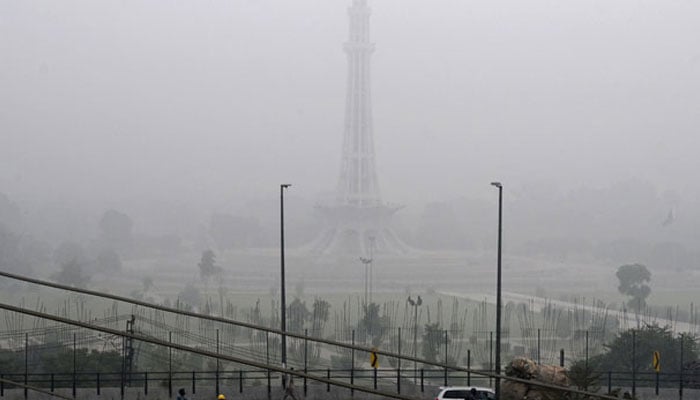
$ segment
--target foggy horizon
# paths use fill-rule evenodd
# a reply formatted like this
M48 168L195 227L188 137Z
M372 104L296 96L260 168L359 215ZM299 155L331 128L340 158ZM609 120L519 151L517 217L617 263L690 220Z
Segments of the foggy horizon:
M7 197L7 214L22 214L2 222L14 234L34 238L51 250L74 242L95 253L103 245L99 223L109 209L125 215L136 238L119 254L127 259L182 252L195 254L209 248L274 248L278 243L279 184L287 182L289 246L301 246L318 236L322 227L314 207L335 197L341 163L348 67L343 45L348 39L348 1L301 0L297 2L253 1L164 4L129 2L5 2L0 7L0 50L9 57L0 66L0 192ZM371 60L371 90L378 183L383 202L405 206L393 218L399 237L417 249L490 252L495 244L497 194L489 184L496 179L504 184L506 251L515 256L607 264L644 261L653 269L696 269L700 193L691 173L700 166L697 158L700 92L699 4L684 2L662 5L651 1L575 2L565 6L549 1L491 3L487 2L391 0L371 2L371 41L377 46ZM238 227L235 243L214 244L215 225L223 220Z
M295 2L211 2L205 5L65 2L5 2L2 7L0 51L9 56L0 68L3 90L1 109L0 188L18 201L40 198L118 207L140 202L183 202L208 211L276 194L278 183L294 182L294 194L313 200L336 189L344 111L346 61L341 46L347 39L347 1L325 2L308 0ZM434 3L397 1L372 2L372 40L377 46L372 65L375 138L380 187L385 201L414 206L452 198L491 196L488 182L498 178L511 190L540 182L565 193L582 187L603 188L628 179L652 183L660 193L670 191L695 202L699 193L686 174L699 166L696 157L698 116L691 104L700 104L698 26L692 24L700 6L689 2L660 5L654 2L577 2L562 8L549 1L493 3L446 0Z
M172 397L174 374L217 392L266 389L270 399L274 374L290 374L314 380L320 397L329 397L331 371L350 371L350 381L334 397L368 391L395 386L398 395L427 398L423 388L464 379L456 373L488 372L482 383L499 389L501 366L507 375L598 391L613 386L612 372L630 370L631 378L615 377L615 386L633 384L630 399L635 397L636 379L660 387L660 352L663 356L662 391L700 389L700 379L686 382L699 368L700 188L696 176L700 166L700 2L644 0L505 0L497 2L482 0L211 0L204 2L7 0L0 3L0 278L0 306L5 316L0 334L0 376L12 376L57 390L92 390L90 379L115 391L116 373L122 394L147 395L149 371L154 390ZM558 396L550 390L514 390L512 400ZM20 398L20 383L5 380L9 395ZM368 364L373 368L373 390L368 386ZM513 366L522 360L522 375Z

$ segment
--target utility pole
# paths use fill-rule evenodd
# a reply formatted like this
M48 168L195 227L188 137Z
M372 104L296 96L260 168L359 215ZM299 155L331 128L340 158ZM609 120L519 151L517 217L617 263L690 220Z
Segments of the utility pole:
M125 344L125 359L126 379L126 383L130 385L131 376L133 369L134 354L135 354L133 342L133 338L131 336L127 336ZM134 334L135 315L131 315L130 319L126 321L126 332L132 335Z
M495 384L495 396L496 400L500 400L500 384L501 362L501 324L502 294L501 290L502 286L502 210L503 188L502 184L499 182L492 182L491 185L497 187L499 192L498 209L498 234L497 257L497 283L496 306L496 332L495 355L495 371L496 375Z
M286 331L286 303L285 280L285 256L284 213L284 190L290 187L292 184L280 184L280 236L281 271L281 329L282 333L281 342L281 360L283 369L287 367L287 354ZM286 375L284 375L283 382L283 387L286 387Z
M370 244L369 249L370 247L369 256L370 261L369 266L369 304L372 304L373 282L372 284L373 278L373 269L374 253L375 239L374 235L369 237Z
M417 358L417 331L418 327L417 318L417 313L418 307L422 304L422 300L420 296L417 296L417 300L414 301L410 296L407 301L414 309L414 347L414 359ZM417 381L417 363L418 362L414 361L414 381Z
M370 255L370 258L360 257L360 260L364 266L364 297L363 301L365 309L365 313L367 313L369 308L368 308L371 301L368 296L368 292L369 284L369 267L372 263L372 259Z

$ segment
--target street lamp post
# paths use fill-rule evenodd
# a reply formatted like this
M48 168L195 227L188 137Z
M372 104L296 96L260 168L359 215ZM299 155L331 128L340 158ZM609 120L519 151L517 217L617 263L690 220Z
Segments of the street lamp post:
M369 267L372 262L372 258L359 257L360 261L364 264L364 297L363 301L365 309L365 313L367 314L370 300L368 300L368 296L369 274Z
M364 285L364 305L367 310L369 306L372 302L372 282L373 252L374 248L375 240L374 236L369 236L369 257L359 257L359 260L363 263L365 268Z
M369 304L372 304L372 300L373 286L372 280L373 282L373 269L374 253L375 239L374 235L369 237L370 243L370 248L369 257L370 261L369 266Z
M417 330L418 326L417 321L417 313L418 307L422 304L422 300L420 296L417 296L417 300L414 301L409 295L407 302L414 308L414 356L413 354L415 360L417 357ZM417 364L414 360L414 381L418 382L417 381Z
M495 382L495 396L496 400L500 400L500 384L501 362L501 319L502 297L501 289L502 283L502 201L503 187L500 182L492 182L491 185L497 187L499 192L498 215L498 234L497 257L497 282L496 305L496 332L495 355L495 371L496 375Z
M280 246L281 262L281 329L282 333L281 342L281 357L282 367L286 368L287 359L286 326L286 302L285 279L285 257L284 222L284 190L290 187L292 184L280 184L280 240L281 248ZM286 387L286 379L283 379L283 386Z

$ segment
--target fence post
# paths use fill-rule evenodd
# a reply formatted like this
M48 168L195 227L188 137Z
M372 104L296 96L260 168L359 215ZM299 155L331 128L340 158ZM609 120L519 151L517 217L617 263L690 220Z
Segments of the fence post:
M401 392L401 376L400 369L397 369L397 393L400 394Z
M537 364L540 365L541 365L541 330L539 327L537 330L537 354L536 352L537 360Z
M269 331L266 331L266 362L269 366L270 362L270 358L269 339ZM272 397L271 396L271 374L269 369L267 369L267 390L268 398Z
M683 400L683 373L684 353L684 349L683 336L681 333L680 350L680 362L679 383L679 400Z
M98 372L96 376L96 389L97 395L100 395L101 393L100 377L100 373Z
M243 369L239 370L239 393L243 393Z
M608 394L610 394L612 390L612 372L610 371L608 371Z
M655 395L658 396L659 392L659 371L655 372Z
M148 395L148 372L144 372L144 395Z
M492 373L493 371L493 331L489 331L489 372ZM492 377L490 373L489 378L489 386L493 386L492 381Z
M632 329L632 397L636 399L636 331Z
M25 361L24 382L25 386L24 390L24 398L27 399L28 395L28 389L25 385L28 385L28 333L25 333Z
M216 373L215 378L216 380L215 383L217 397L220 392L219 376L220 366L220 359L217 357L216 362ZM219 330L217 327L216 332L216 352L217 356L219 355L219 347L220 349L219 342Z
M424 368L421 368L420 372L421 392L424 392Z
M120 393L121 399L124 399L125 389L125 380L126 358L126 337L122 337L122 367L120 377Z
M50 391L53 393L55 389L55 384L54 373L51 373L50 377L51 383Z
M327 370L327 379L330 380L331 378L331 372L329 367ZM327 383L327 392L330 392L330 383Z
M76 396L76 374L77 366L76 357L77 345L76 338L76 334L74 331L73 336L73 366L72 387L72 395L74 399Z
M585 366L586 370L588 369L589 355L589 332L587 329L585 332Z
M308 372L308 329L305 329L304 334L305 338L304 339L304 373L307 374ZM304 376L303 381L303 388L304 396L307 396L308 387L307 384L307 378L308 377Z
M560 349L560 367L564 367L565 361L565 351L562 347L562 349Z
M401 392L401 327L398 327L398 354L399 356L397 364L397 393L400 394Z
M448 360L447 361L448 353L448 332L446 329L444 332L445 356L444 361L445 362L444 377L444 385L448 387L448 370L447 366Z
M3 378L4 380L4 375L2 374L0 374L0 397L4 397L4 383Z
M192 380L192 394L195 394L196 392L196 372L194 371L192 371L192 376L191 374ZM218 395L218 390L217 393Z
M355 348L354 350L355 342L355 331L353 328L351 338L352 342L351 355L350 378L350 381L351 385L354 385L354 366ZM354 396L354 388L351 388L351 396Z
M377 388L377 368L373 368L373 386L376 391Z
M124 392L126 384L126 336L122 336L122 371L121 376L119 380L119 392L122 400L124 399Z
M172 347L169 347L169 360L168 381L168 388L169 398L172 398ZM169 334L169 343L172 344L172 331L170 331Z
M471 351L469 348L467 351L467 386L471 386Z

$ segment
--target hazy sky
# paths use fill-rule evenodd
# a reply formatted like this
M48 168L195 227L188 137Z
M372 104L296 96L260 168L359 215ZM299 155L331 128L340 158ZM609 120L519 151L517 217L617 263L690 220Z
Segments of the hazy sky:
M279 183L292 182L296 194L312 198L335 189L339 169L345 94L345 56L341 47L347 36L347 0L75 1L3 0L0 4L0 190L15 198L52 198L105 203L133 202L137 199L180 201L215 209L256 197L277 196ZM492 195L488 182L499 178L512 188L532 182L548 182L566 187L601 186L633 177L685 195L698 195L697 181L700 116L700 3L696 0L429 0L372 0L372 40L378 45L373 60L373 92L375 135L380 184L385 200L412 205L446 197Z

